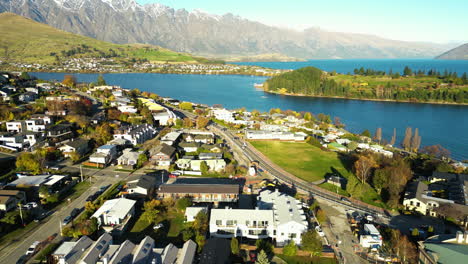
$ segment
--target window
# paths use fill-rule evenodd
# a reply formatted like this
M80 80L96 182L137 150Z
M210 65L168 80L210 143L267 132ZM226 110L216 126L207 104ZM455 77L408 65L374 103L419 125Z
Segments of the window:
M245 223L246 226L249 226L250 225L250 221L247 220Z
M276 236L276 230L273 230L273 235Z
M296 238L296 233L291 233L290 235L289 233L289 238L293 239Z
M220 226L221 224L222 226L222 221L220 220L216 220L216 225Z
M414 205L413 201L410 201L410 205L413 206Z
M417 202L416 205L417 206L419 207L420 206L420 202Z

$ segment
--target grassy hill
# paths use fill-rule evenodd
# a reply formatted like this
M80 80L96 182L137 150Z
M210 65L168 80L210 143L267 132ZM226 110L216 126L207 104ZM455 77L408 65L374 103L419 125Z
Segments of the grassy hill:
M197 58L185 53L179 53L153 45L134 44L130 45L122 45L110 43L79 35L74 34L57 29L11 13L0 13L0 20L0 60L4 61L48 64L52 64L62 60L73 58L111 58L117 61L122 61L147 60L153 62L207 62L207 60L202 58Z

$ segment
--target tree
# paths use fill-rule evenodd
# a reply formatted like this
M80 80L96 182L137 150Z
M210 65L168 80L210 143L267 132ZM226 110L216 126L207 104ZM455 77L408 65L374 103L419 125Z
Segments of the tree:
M205 233L208 229L208 218L207 214L203 211L200 211L196 216L193 224L193 228L199 233Z
M411 150L415 152L417 152L420 146L421 142L421 137L419 135L419 131L417 127L411 141Z
M354 142L356 141L351 141L353 142L348 143L347 148L352 151L356 150L358 146L358 143Z
M179 104L179 108L183 110L193 111L191 110L193 110L193 106L192 103L188 102L183 102Z
M382 130L379 126L376 130L375 134L374 139L375 140L380 143L382 139Z
M269 242L266 240L262 239L258 239L255 244L257 248L257 251L263 251L267 254L271 254L273 251L273 245Z
M304 115L304 120L309 121L313 120L312 119L312 114L310 112L306 112Z
M231 240L230 247L231 245L231 252L234 256L235 255L239 254L239 243L236 237L233 237Z
M369 130L365 129L367 130L364 130L361 134L361 135L366 137L371 138L371 132L370 134Z
M415 237L419 237L420 234L418 228L413 228L412 232L411 233L412 236Z
M320 208L318 210L317 208L316 217L318 222L322 224L323 224L327 221L327 217L324 211Z
M191 228L187 228L182 231L182 236L184 241L187 241L191 239L195 236L195 233L193 229Z
M270 262L266 253L264 250L261 250L257 257L257 259L255 263L256 264L270 264Z
M236 169L234 164L231 163L227 165L225 169L225 173L231 175L234 173L235 173L235 169Z
M183 120L183 126L187 128L189 128L193 127L193 122L190 118L186 117Z
M209 169L207 165L206 161L202 161L200 164L200 172L201 170L202 174L206 174L207 173Z
M80 154L75 151L72 152L68 154L73 163L74 163L78 162L81 158Z
M412 70L407 66L405 66L403 73L404 76L408 76L412 75Z
M338 117L334 117L334 122L335 126L339 128L343 128L344 126L344 124L342 123L340 118Z
M34 174L37 174L41 172L41 165L33 153L27 152L22 152L18 157L16 161L16 165L17 169L27 171L29 171Z
M381 169L377 169L379 170L376 170L372 179L372 183L378 194L380 195L382 190L385 186L387 186L389 175L387 174L387 170Z
M94 136L96 141L99 145L102 145L109 141L113 138L112 129L112 128L109 123L103 123L102 125L98 125L96 128L95 132L96 132Z
M313 255L320 255L322 251L322 245L321 241L316 232L312 230L309 230L301 235L302 249L309 252Z
M195 242L197 243L198 247L198 251L200 252L204 246L206 242L206 237L204 235L198 234L197 236L196 234Z
M394 128L393 135L391 139L390 144L391 145L393 146L395 144L396 140L396 128Z
M20 78L24 80L29 80L31 79L30 75L26 72L22 72L20 75Z
M407 127L405 132L405 136L403 142L402 141L402 146L403 146L405 150L410 150L411 148L412 129L411 127Z
M147 222L149 223L153 223L156 219L158 214L159 214L159 210L156 208L160 205L160 201L156 200L153 199L144 203L144 207L143 210L144 212L141 217Z
M287 256L295 256L297 253L297 247L294 241L295 240L291 240L283 249L283 254Z
M72 75L65 75L63 80L62 83L63 84L70 87L75 87L75 86L77 82L76 77Z
M107 84L102 74L99 74L97 80L97 84L98 86L102 86L107 85Z
M356 175L360 181L364 184L368 179L372 171L372 169L376 167L377 165L372 156L360 155L358 159L354 164L354 167Z
M148 160L148 158L146 154L142 153L140 154L139 154L137 162L137 168L139 168L143 167L143 166Z
M203 129L208 125L209 121L209 119L205 117L201 116L198 116L196 120L196 125L197 129Z
M185 211L188 206L189 208L192 204L192 202L189 198L183 197L185 198L178 199L176 203L176 207L181 211Z
M433 157L440 159L447 158L451 157L450 156L450 151L449 151L441 146L440 144L436 144L438 145L433 145L424 147L421 152Z

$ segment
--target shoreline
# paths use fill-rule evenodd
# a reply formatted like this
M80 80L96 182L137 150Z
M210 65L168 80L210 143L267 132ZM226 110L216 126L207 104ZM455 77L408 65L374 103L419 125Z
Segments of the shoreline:
M344 99L347 100L369 101L382 102L405 103L416 104L432 104L443 105L468 106L468 103L463 103L443 102L422 102L416 101L402 100L398 100L371 98L353 98L341 96L336 96L314 95L297 94L289 93L281 93L273 91L271 91L263 89L264 92L272 94L289 96L302 97L324 98Z

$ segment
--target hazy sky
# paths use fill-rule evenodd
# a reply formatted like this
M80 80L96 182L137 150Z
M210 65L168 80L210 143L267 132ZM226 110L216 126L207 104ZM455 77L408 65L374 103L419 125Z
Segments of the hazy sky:
M373 0L269 0L136 0L141 4L157 2L177 9L184 8L190 11L194 9L200 9L208 13L221 15L229 12L242 17L267 24L299 30L310 27L317 27L330 31L374 34L386 38L413 41L427 41L443 43L448 42L468 42L468 0L394 0L390 1Z

